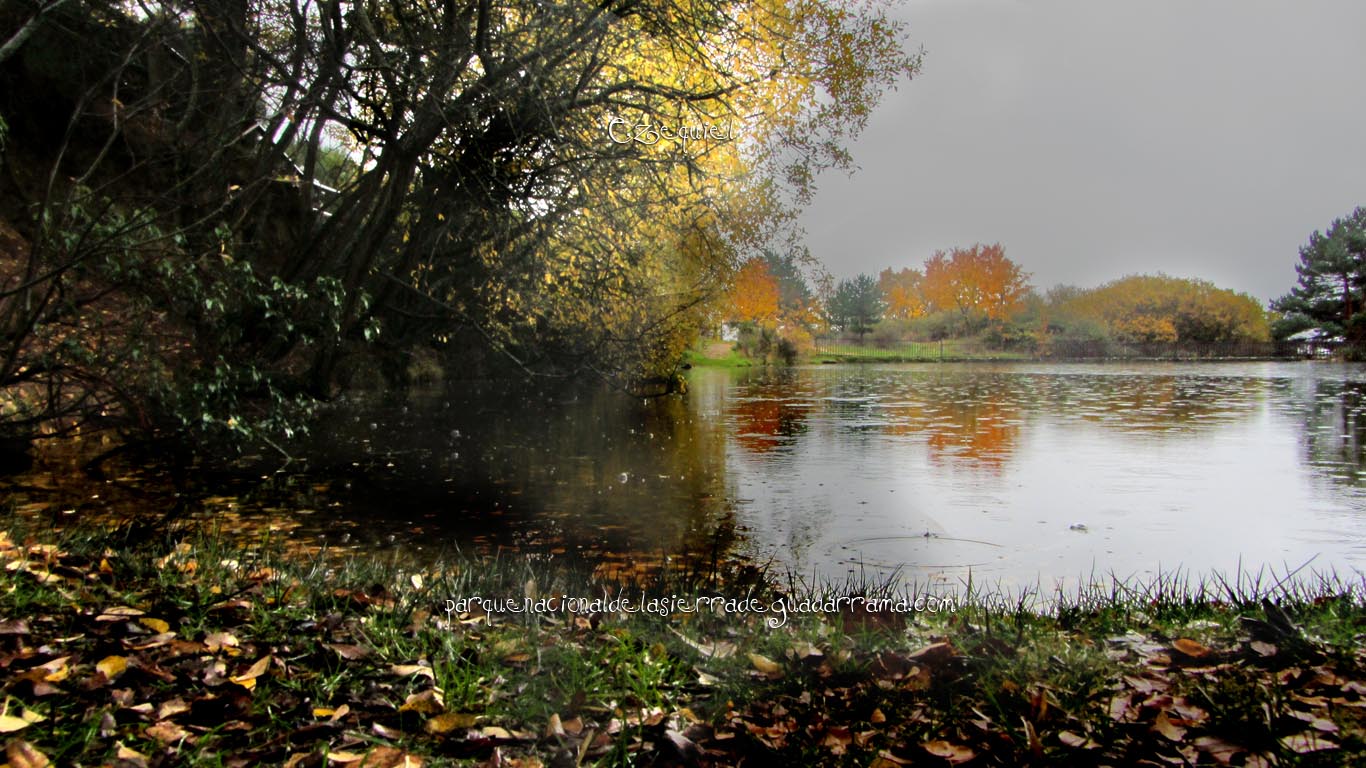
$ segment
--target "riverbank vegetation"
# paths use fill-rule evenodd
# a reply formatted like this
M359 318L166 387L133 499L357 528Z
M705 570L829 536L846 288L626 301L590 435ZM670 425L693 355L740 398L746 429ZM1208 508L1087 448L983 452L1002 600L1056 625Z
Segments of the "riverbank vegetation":
M1132 275L1089 289L1061 284L1041 294L1027 283L1028 275L996 245L977 245L933 254L921 269L883 270L877 278L865 274L835 283L822 303L820 291L809 290L800 271L779 277L771 272L772 258L749 260L741 271L744 280L733 287L727 316L735 321L739 351L758 359L790 360L796 357L842 360L871 359L928 360L1198 356L1205 357L1267 356L1272 352L1269 314L1254 298L1199 280L1162 275ZM787 291L801 300L779 303L779 286L796 285ZM788 354L769 355L787 345Z
M738 764L871 765L1346 765L1366 759L1366 663L1359 640L1366 618L1360 584L1299 573L1194 582L1173 574L1146 582L1107 580L1059 595L994 595L965 588L932 605L923 592L892 582L806 586L749 568L722 579L685 569L621 582L548 560L451 561L422 568L353 553L289 554L269 540L243 543L187 530L171 536L128 538L129 529L68 534L11 528L0 536L0 657L6 670L0 719L10 765L284 765L288 766ZM544 600L608 595L640 608L644 595L673 601L657 612L594 609L489 615L468 599ZM723 601L813 598L901 598L925 610L899 613L846 600L830 613L778 614L724 609ZM719 610L679 611L700 599Z

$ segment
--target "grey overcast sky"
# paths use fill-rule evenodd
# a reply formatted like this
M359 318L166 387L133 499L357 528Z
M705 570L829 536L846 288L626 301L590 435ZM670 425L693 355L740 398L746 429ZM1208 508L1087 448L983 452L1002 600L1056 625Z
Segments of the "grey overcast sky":
M1366 202L1366 2L1357 0L905 0L898 12L926 53L922 74L887 97L852 150L859 169L854 175L825 174L803 221L811 251L838 277L921 264L935 249L998 241L1041 289L1063 282L1089 287L1126 274L1157 272L1204 279L1268 300L1286 292L1294 283L1298 247L1315 231Z

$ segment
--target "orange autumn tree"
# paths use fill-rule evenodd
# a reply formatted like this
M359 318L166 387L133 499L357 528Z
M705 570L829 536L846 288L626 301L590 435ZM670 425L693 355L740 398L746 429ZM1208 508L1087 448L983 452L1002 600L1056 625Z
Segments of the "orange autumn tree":
M755 256L747 260L736 273L726 304L728 319L737 322L771 323L777 319L780 309L780 291L777 279L772 274L765 259Z
M920 270L905 267L897 272L888 267L880 273L878 282L886 307L884 317L907 320L924 316L927 312L926 301L921 289L924 276Z
M964 316L977 314L996 321L1003 320L1020 307L1029 290L1028 274L1006 256L1000 244L976 244L970 247L953 248L950 252L938 251L926 261L920 292L931 311L957 311Z

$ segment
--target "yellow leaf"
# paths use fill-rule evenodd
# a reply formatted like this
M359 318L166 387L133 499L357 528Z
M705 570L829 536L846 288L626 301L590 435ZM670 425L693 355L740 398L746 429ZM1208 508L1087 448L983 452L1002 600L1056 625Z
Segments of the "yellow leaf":
M0 733L9 733L18 731L28 727L32 723L22 718L5 714L7 715L0 715Z
M64 680L69 676L70 670L67 662L70 657L60 657L39 666L38 669L45 670L46 674L44 678L45 682L55 683Z
M96 670L103 674L106 679L111 681L123 673L127 667L127 658L120 656L108 656L96 664Z
M457 729L465 729L473 727L477 719L476 715L469 713L445 713L431 718L426 722L424 728L428 734L446 734Z
M140 624L157 633L164 633L169 631L169 623L160 619L143 617L137 620Z
M430 715L441 714L444 710L444 700L440 693L433 689L424 691L408 696L404 704L400 707L400 711L411 711Z
M263 675L268 669L273 657L268 655L262 658L255 663L245 672L241 674L230 678L231 682L241 685L249 690L253 689L255 685L255 679Z
M754 653L749 653L748 657L755 669L760 672L766 675L777 675L781 674L781 667L776 662L762 655Z

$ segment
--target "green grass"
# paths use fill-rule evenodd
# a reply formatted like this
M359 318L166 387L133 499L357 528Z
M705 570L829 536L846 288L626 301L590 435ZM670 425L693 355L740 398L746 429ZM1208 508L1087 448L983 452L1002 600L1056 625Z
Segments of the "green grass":
M985 360L1024 360L1033 359L1031 355L1021 352L1017 352L987 349L974 339L947 339L942 342L894 342L883 347L870 339L863 344L838 342L819 342L812 362L863 362L868 361L887 362L956 361Z
M1072 594L992 593L966 584L952 612L899 614L853 610L792 616L775 628L760 614L685 613L446 615L446 600L453 597L590 596L622 590L629 596L797 598L922 598L914 584L860 580L816 584L768 575L738 583L700 581L684 573L666 573L648 584L620 585L595 581L589 568L527 559L456 560L417 572L395 558L292 556L278 539L246 548L194 530L132 544L106 534L14 530L0 541L0 659L5 663L4 714L36 720L7 734L62 765L114 763L123 749L176 765L336 764L368 751L377 765L404 755L430 765L472 765L498 754L527 764L616 765L689 762L695 749L707 749L713 764L862 764L974 756L973 765L1119 765L1149 759L1212 765L1216 754L1285 765L1348 765L1366 760L1366 614L1361 583L1325 576L1262 573L1227 579L1168 574L1146 582L1099 579ZM97 665L114 656L127 666L108 680ZM143 613L124 617L109 612L119 606Z
M751 367L756 365L755 361L743 355L730 346L725 356L715 357L709 357L703 344L685 351L683 362L696 367L735 368Z

